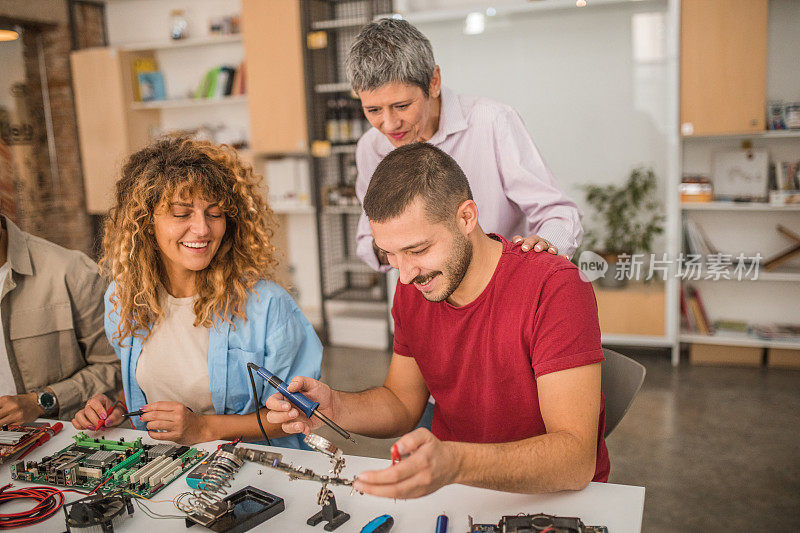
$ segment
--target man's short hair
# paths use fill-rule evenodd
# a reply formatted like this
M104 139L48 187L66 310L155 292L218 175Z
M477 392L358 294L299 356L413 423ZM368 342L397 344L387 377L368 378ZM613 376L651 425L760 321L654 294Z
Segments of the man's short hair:
M388 83L397 82L419 86L427 97L435 65L432 48L428 39L416 28L405 20L385 18L366 25L360 32L349 49L345 64L345 69L352 88L356 92L374 90Z
M458 208L464 201L472 199L471 189L464 173L454 159L441 150L427 143L413 143L396 149L387 155L380 163L373 174L363 202L364 211L371 221L382 222L398 217L417 197L421 198L428 220L434 223L449 223L454 220Z

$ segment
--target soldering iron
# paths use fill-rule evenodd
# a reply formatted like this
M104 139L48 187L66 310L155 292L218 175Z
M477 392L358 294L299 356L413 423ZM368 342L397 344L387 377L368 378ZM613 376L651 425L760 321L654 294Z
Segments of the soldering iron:
M310 419L312 415L317 417L324 423L344 438L356 443L350 434L317 410L320 402L314 402L304 395L298 392L289 392L283 381L278 377L264 368L250 362L247 365L249 369L253 370L264 379L272 386L279 391L282 395L299 409Z

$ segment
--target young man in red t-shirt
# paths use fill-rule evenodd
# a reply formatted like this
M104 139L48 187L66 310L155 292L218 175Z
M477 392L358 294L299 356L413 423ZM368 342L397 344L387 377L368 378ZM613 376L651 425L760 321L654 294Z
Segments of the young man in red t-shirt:
M364 493L397 498L410 498L428 494L447 484L458 483L506 491L528 493L583 489L590 481L607 481L610 465L604 438L605 413L600 367L603 358L595 300L591 285L581 280L576 267L563 257L528 253L499 236L485 234L478 224L478 207L472 199L467 179L452 157L430 145L419 143L397 148L380 163L373 176L363 204L377 245L401 274L392 311L395 321L394 354L384 386L357 393L338 392L315 380L298 376L289 384L289 391L300 391L321 404L318 409L349 431L379 438L402 436L395 444L404 461L385 470L360 473L354 487ZM277 393L267 400L269 422L281 424L286 433L307 432L321 425L316 419L309 421ZM414 429L422 416L429 393L436 400L432 430Z

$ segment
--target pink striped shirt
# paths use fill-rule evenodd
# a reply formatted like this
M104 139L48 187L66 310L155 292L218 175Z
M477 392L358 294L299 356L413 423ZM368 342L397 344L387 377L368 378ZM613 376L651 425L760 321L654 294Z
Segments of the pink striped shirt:
M479 223L485 232L497 233L509 239L518 234L525 236L537 234L555 245L561 254L572 255L580 244L583 233L581 222L582 214L577 206L559 187L529 135L520 117L512 107L486 98L461 95L442 87L439 128L428 142L449 154L460 166L468 179L479 213ZM362 204L372 175L380 162L394 147L378 129L372 128L359 139L356 154L357 170L356 194ZM389 266L380 266L373 250L371 232L367 217L362 211L357 233L357 255L375 270L387 271Z

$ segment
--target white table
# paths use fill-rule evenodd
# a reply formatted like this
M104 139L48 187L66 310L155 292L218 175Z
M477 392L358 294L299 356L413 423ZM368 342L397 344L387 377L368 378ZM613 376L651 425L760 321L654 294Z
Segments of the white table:
M497 524L501 516L522 513L541 513L580 517L586 525L606 525L611 533L639 532L641 528L645 491L644 487L597 483L592 483L580 492L567 492L545 495L519 495L458 485L447 486L433 494L419 499L400 501L351 493L348 487L333 487L338 507L351 515L350 520L335 530L339 533L359 532L368 521L382 514L392 514L395 524L392 531L422 533L434 530L437 515L445 513L449 518L449 533L464 533L468 531L468 515L472 516L476 523ZM314 533L324 532L322 523L314 527L306 525L306 519L318 511L316 499L320 484L307 481L290 481L285 473L252 463L245 463L234 478L231 492L250 485L283 498L286 510L255 528L265 531ZM197 525L187 530L182 520L152 520L137 507L132 517L121 522L114 530L121 533L139 531L178 532L201 533L209 530ZM283 454L284 462L311 468L318 473L327 473L330 466L328 458L320 453L273 447L266 448ZM72 442L72 438L77 432L68 422L64 429L47 443L31 452L24 460L37 460L46 455L52 455ZM356 456L346 456L346 466L341 476L350 477L364 470L384 468L390 461ZM95 434L104 438L133 440L143 435L143 442L156 442L144 432L125 429L113 429ZM154 500L168 500L181 492L190 490L183 476L177 479L154 496ZM63 509L58 514L35 527L36 531L61 532L65 530ZM180 514L170 503L146 503L156 513L173 515ZM0 509L4 513L30 508L30 502L14 502ZM5 484L11 481L8 464L0 467L0 483ZM219 441L197 446L209 451L215 450ZM80 495L67 493L67 502L79 499ZM15 487L31 484L14 480Z

